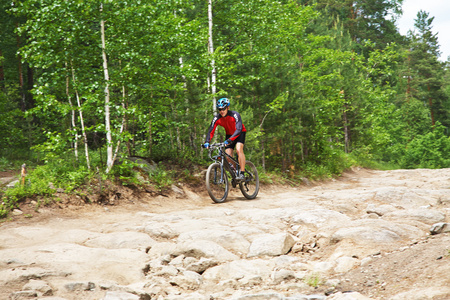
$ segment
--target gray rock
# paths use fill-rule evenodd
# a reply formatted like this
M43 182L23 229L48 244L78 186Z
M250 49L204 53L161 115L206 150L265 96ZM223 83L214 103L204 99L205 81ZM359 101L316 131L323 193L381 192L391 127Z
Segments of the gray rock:
M401 236L394 232L386 229L380 228L375 228L367 226L363 227L359 227L342 228L335 232L331 237L331 241L336 243L345 239L349 239L358 243L365 243L369 242L376 243L382 243L386 244L395 242L401 240Z
M316 227L316 228L320 228L326 226L340 226L349 222L351 219L347 216L343 214L336 211L325 209L316 209L314 210L310 210L301 212L297 214L292 217L292 222L298 224L312 225Z
M333 243L341 241L345 239L349 240L358 245L363 245L369 248L372 244L376 245L383 244L385 245L406 239L412 239L419 238L426 235L426 232L421 230L414 226L394 222L381 219L361 219L348 223L346 227L339 229L331 235L330 239Z
M0 177L0 187L1 187L13 181L19 182L18 181L16 176L13 177Z
M71 274L70 272L59 271L53 270L49 270L37 267L29 267L27 268L17 268L2 270L0 270L0 283L10 283L27 281L33 279L39 278L40 279L52 277L63 277L67 276Z
M186 266L186 270L195 272L200 274L207 270L208 269L215 266L219 264L219 262L213 259L210 259L202 258L198 261L194 261L196 262L191 263Z
M295 274L294 271L284 269L280 269L282 270L274 271L272 275L273 284L279 284L283 281L287 281L295 278Z
M182 189L177 186L173 184L171 186L171 190L175 193L180 195L184 195L184 193L183 189Z
M144 228L144 232L146 233L152 237L157 238L161 238L170 239L174 238L179 234L176 232L174 232L172 228L167 224L162 223L158 222L151 222L153 223L148 223Z
M434 223L443 222L445 219L445 215L437 210L417 208L418 209L397 210L392 212L386 213L383 217L384 219L395 220L412 220L421 222L430 225Z
M18 184L19 184L20 181L18 180L14 180L10 182L6 185L7 190L8 189L13 188Z
M217 230L201 230L199 231L194 231L182 233L178 238L179 242L191 241L206 240L212 241L220 245L226 249L233 252L246 254L251 243L241 235L231 231Z
M240 258L233 254L218 244L211 241L200 240L198 241L192 241L178 244L175 250L172 254L174 256L182 255L194 257L200 259L201 257L210 258L220 261L225 261L236 260Z
M344 256L345 257L339 257L336 261L336 266L333 270L337 273L345 273L349 271L360 264L358 259L352 257L348 257Z
M313 267L313 272L314 274L329 273L336 267L336 262L334 261L319 261L317 262L311 264L313 264L312 269Z
M71 292L80 291L87 291L94 290L95 288L95 284L91 282L75 282L71 283L68 283L64 285L64 286L66 290Z
M169 266L170 265L178 267L183 266L185 257L184 255L180 255L176 257L169 262Z
M18 209L14 209L12 212L13 215L16 216L22 215L24 213L22 211Z
M14 300L18 300L34 298L38 297L38 295L36 291L32 290L29 290L25 291L21 291L15 292L10 294L9 299Z
M252 276L247 276L238 280L237 282L240 287L251 287L255 286L260 285L263 281L262 277L258 275L254 275Z
M369 214L373 213L379 216L382 216L388 213L395 211L396 209L394 206L390 205L380 205L378 206L374 204L369 204L367 207L366 212Z
M162 257L168 255L177 256L183 254L181 253L177 254L179 255L174 255L173 253L177 252L177 245L176 243L168 242L160 242L162 243L158 243L154 244L148 252L149 257Z
M183 261L183 265L185 268L190 265L198 262L198 260L196 258L192 257L185 257L185 259ZM202 257L201 261L203 259ZM192 269L191 271L193 271Z
M285 233L273 234L275 235L270 234L264 235L254 240L250 246L249 253L248 251L247 257L264 256L264 255L271 256L285 255L292 247L295 243L294 238L289 234Z
M207 269L202 275L205 281L218 282L226 280L238 280L246 277L250 278L256 276L260 276L264 280L270 280L271 272L275 266L274 262L266 260L260 259L247 260L241 259L243 260L238 260L229 262L218 266Z
M39 293L40 296L49 296L53 295L53 290L45 281L39 280L31 280L26 284L24 285L22 289L25 291L26 290L33 290Z
M11 249L0 249L0 257L14 257L18 260L22 261L26 264L32 264L38 261L43 265L54 271L42 270L42 274L35 274L39 271L27 271L19 270L12 272L11 276L25 276L29 279L41 278L63 274L77 274L77 280L83 280L85 274L90 274L94 273L106 280L119 280L121 284L127 284L131 282L138 281L143 277L142 268L148 260L148 256L144 251L140 251L133 249L115 249L91 248L69 243L60 243L41 246ZM0 280L9 276L0 269Z
M153 273L157 276L163 276L167 277L176 276L179 272L177 268L173 266L163 266L155 273Z
M272 258L272 260L276 265L277 267L282 268L288 268L292 266L294 264L298 262L299 262L300 259L298 257L294 257L289 255L280 255L282 256L277 256Z
M190 271L186 271L181 275L179 275L174 277L170 280L170 284L178 286L183 289L188 290L194 290L198 289L203 282L203 279L201 275L195 272Z
M430 229L430 233L433 235L437 234L450 232L450 224L448 223L444 223L440 222L442 223L437 223L432 225Z
M129 231L131 232L115 232L103 235L92 239L85 242L85 245L89 247L99 248L114 249L142 249L144 250L152 246L157 243L157 242L150 237L144 233L135 232Z
M432 204L436 204L437 200L433 198L421 195L415 192L416 191L406 187L382 187L384 188L375 189L375 195L374 200L383 202L387 204L393 205L400 206L406 209L411 208L415 208Z
M241 235L250 242L252 242L256 237L265 233L261 228L253 226L251 223L246 223L243 225L241 225L233 227L233 231Z

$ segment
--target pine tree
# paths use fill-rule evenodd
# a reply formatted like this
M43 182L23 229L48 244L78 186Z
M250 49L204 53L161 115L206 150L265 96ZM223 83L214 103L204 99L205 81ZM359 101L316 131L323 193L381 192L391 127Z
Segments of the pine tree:
M410 48L407 60L408 69L410 70L407 76L408 81L406 95L407 99L414 98L423 102L423 104L428 106L431 125L434 126L437 120L446 126L450 125L448 118L448 112L445 108L449 100L443 88L444 84L443 78L444 72L444 64L438 60L440 54L437 33L433 33L433 28L432 23L435 17L430 17L428 13L422 10L418 12L415 22L415 30L409 32L408 36L410 40Z

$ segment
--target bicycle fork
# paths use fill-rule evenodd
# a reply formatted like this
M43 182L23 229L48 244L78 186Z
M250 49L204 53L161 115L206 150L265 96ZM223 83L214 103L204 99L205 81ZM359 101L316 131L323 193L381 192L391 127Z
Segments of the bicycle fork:
M220 170L220 177L218 181L218 175L219 175L217 171L219 170L215 169L214 171L214 182L218 183L216 184L221 184L225 182L224 177L224 172L225 172L222 164Z

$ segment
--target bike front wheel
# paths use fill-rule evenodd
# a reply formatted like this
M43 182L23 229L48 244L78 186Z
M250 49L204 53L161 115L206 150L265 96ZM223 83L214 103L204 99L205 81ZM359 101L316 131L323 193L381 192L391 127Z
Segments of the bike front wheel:
M245 177L245 180L239 183L239 186L242 193L247 199L255 199L258 194L259 190L259 178L257 170L255 166L252 162L248 161L246 161L244 177Z
M222 172L221 164L217 163L212 163L209 167L206 174L206 185L209 195L213 201L217 203L221 203L225 201L228 195L229 189L229 184L226 172L223 169L223 175Z

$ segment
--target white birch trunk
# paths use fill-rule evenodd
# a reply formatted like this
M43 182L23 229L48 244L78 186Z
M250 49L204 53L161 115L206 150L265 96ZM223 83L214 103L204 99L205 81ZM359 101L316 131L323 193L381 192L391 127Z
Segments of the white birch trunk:
M101 27L102 56L103 60L103 65L105 84L105 125L107 145L107 166L106 173L109 173L114 163L113 158L113 148L110 117L110 97L109 82L108 65L106 53L105 30L105 21L102 19L100 23ZM100 7L100 12L104 11L102 3Z
M125 129L126 123L126 90L124 85L122 83L122 103L123 113L122 122L120 130L120 135L122 134ZM119 138L116 144L116 147L114 152L113 161L115 161L118 153L121 142ZM119 61L119 64L121 68L121 61ZM122 80L124 83L123 76L121 76Z
M122 122L120 130L120 134L122 134L124 130L126 122L126 112L125 114L126 108L125 101L126 97L126 93L125 86L122 86L122 105L124 112L122 120ZM113 160L114 162L116 158L119 150L120 144L120 138L117 142L116 147L113 158Z
M214 52L213 39L213 26L212 5L212 0L209 0L208 9L209 32L209 36L208 51L212 56ZM215 113L216 105L216 100L215 96L216 92L216 73L215 62L214 58L212 58L211 63L212 70L211 79L211 91L213 98L213 109L212 107L213 114Z
M78 156L78 134L76 129L75 114L76 114L74 109L73 106L69 91L70 79L69 75L67 75L66 78L66 93L71 110L71 122L74 133L75 140L73 145L74 149L74 153L77 163L79 159ZM66 62L66 69L68 69L67 64Z
M81 107L81 103L78 91L75 87L75 91L77 102L79 112L81 128L84 141L86 161L88 169L90 169L90 160L89 156L88 145L87 136L85 131L84 120L82 111ZM74 71L73 66L71 67L72 73L72 79L75 86L76 86L75 72Z

